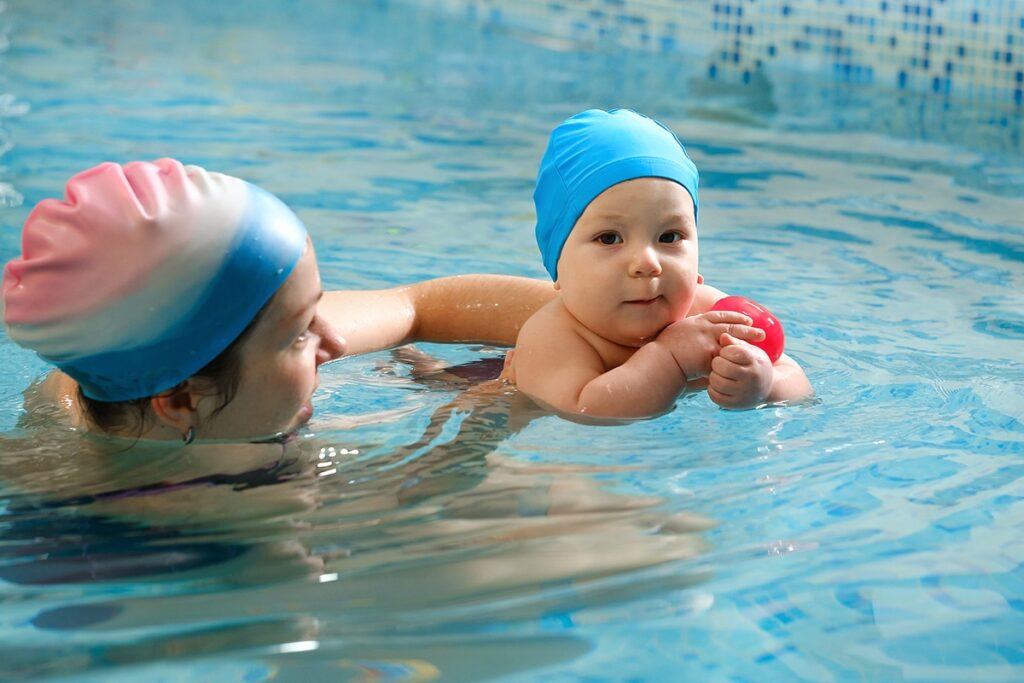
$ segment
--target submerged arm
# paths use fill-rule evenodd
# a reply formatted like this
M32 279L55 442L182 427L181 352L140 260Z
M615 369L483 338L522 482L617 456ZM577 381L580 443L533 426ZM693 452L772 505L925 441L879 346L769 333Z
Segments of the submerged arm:
M386 290L368 291L326 291L318 311L347 341L350 355L388 348L412 341L460 342L478 342L513 346L520 328L531 315L555 295L550 283L521 277L494 275L462 275L431 280Z

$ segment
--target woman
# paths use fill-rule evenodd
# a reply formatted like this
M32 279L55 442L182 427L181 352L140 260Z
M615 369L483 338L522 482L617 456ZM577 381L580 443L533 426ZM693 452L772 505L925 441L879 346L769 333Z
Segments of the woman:
M166 159L152 163L104 164L71 178L64 201L44 200L29 215L24 226L23 253L3 271L5 318L10 337L58 366L26 395L27 428L3 435L0 482L15 487L0 500L0 582L18 585L88 585L89 599L41 604L30 625L40 631L73 630L85 645L75 667L108 666L123 652L133 663L152 654L107 646L103 633L151 628L158 613L161 631L151 651L184 654L250 650L255 628L264 643L319 639L321 624L335 624L341 611L359 623L393 622L435 607L476 604L482 596L523 596L531 606L537 587L612 575L693 557L702 547L694 535L705 521L658 508L660 501L605 492L584 468L538 469L496 458L493 452L513 431L515 392L492 391L479 402L467 393L435 414L422 437L369 459L349 457L349 448L285 438L310 418L319 365L341 357L417 340L513 343L519 326L554 294L549 284L501 276L457 276L379 292L321 292L314 249L300 221L278 199L240 180ZM689 584L700 577L680 573L588 588L588 601L614 601ZM122 596L94 584L144 580L169 589ZM57 665L50 651L22 656L22 671L39 672ZM575 609L573 599L541 603L539 610ZM191 582L225 589L178 593ZM440 438L451 426L458 412L458 437ZM288 617L266 620L249 609Z
M497 276L461 276L376 292L322 292L313 246L300 220L276 197L239 179L164 159L152 163L102 164L68 180L65 200L45 199L30 212L23 229L23 253L6 265L3 278L4 315L9 336L59 368L33 389L27 407L57 406L76 428L91 432L149 440L246 439L291 433L311 418L319 365L343 356L382 349L410 341L476 341L513 344L519 326L553 294L549 286L529 279Z

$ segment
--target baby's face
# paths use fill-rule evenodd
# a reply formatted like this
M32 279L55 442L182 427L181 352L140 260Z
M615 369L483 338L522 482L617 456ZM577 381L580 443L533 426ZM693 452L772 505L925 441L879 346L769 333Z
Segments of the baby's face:
M692 200L685 188L670 180L649 177L630 180L610 187L593 200L581 215L565 243L558 264L557 286L567 309L588 329L611 341L628 346L638 346L654 337L670 323L685 317L696 296L698 271L698 241Z

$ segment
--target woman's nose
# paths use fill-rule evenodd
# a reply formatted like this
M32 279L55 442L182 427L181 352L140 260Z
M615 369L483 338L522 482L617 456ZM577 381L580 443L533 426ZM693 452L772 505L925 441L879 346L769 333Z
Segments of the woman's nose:
M630 272L633 277L654 277L661 274L660 260L656 251L653 247L645 245L636 249L633 253L630 265Z
M312 327L312 331L319 336L319 347L317 351L317 363L318 365L334 360L343 356L347 350L347 343L328 322L318 316Z

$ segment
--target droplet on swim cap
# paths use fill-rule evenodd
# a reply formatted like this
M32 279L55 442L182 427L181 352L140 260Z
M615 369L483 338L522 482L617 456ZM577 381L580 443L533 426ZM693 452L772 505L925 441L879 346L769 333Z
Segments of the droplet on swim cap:
M64 200L45 199L32 210L23 226L21 255L7 263L3 276L4 319L11 340L33 350L77 380L88 397L107 402L155 395L184 381L223 351L244 329L290 273L305 249L306 231L299 219L277 198L245 181L166 158L154 162L104 163L69 179Z
M695 218L698 210L698 172L678 138L663 124L625 108L606 111L593 109L572 116L553 130L540 165L534 196L537 217L536 237L545 267L553 279L557 279L557 263L566 240L583 211L601 192L618 183L641 177L660 177L675 181L684 187L693 199Z

